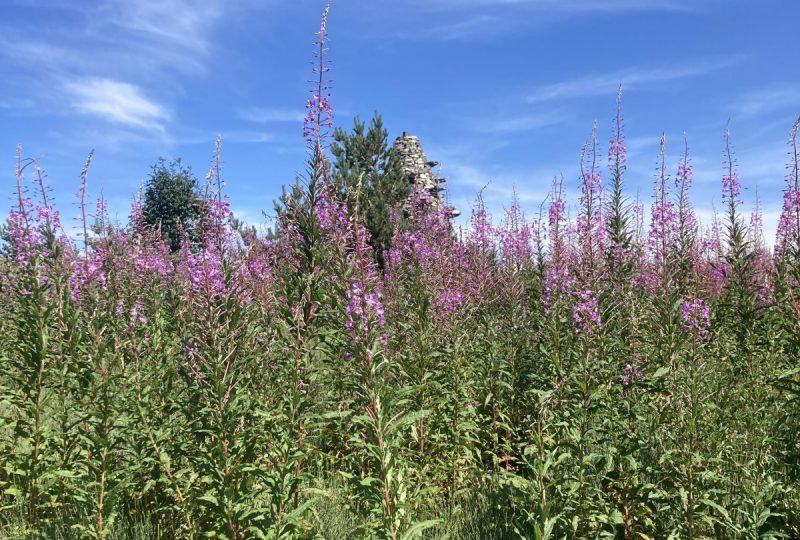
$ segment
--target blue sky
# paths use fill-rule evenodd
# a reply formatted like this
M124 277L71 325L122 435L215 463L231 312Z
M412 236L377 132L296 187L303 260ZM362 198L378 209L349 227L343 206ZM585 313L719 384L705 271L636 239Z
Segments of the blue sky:
M779 212L789 129L800 111L797 28L800 3L790 0L340 0L333 3L329 24L336 125L350 127L356 113L365 118L380 110L392 139L404 130L419 135L429 158L442 162L441 174L449 179L449 199L467 215L477 190L488 184L483 195L496 218L509 203L514 185L529 216L536 213L554 175L563 173L570 190L576 192L580 150L596 118L603 148L610 135L616 87L622 82L629 153L628 191L649 200L661 131L666 131L670 169L674 172L686 130L695 169L694 201L705 218L719 201L724 125L729 117L748 206L758 189L770 238ZM182 157L201 179L208 167L216 133L223 134L224 177L234 211L253 225L263 222L261 214L302 169L305 152L301 128L314 35L324 4L314 0L0 0L0 149L8 194L12 194L15 145L22 143L28 156L40 158L64 215L71 216L82 163L91 147L97 149L89 178L91 193L103 192L118 220L125 221L131 196L158 157Z

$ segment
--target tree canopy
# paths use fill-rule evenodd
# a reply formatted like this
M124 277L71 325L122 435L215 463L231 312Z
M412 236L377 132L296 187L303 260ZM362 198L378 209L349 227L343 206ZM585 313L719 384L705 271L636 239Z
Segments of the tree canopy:
M184 167L179 158L168 163L161 157L153 167L145 184L142 212L143 222L154 229L159 230L174 252L180 248L182 234L186 234L190 241L196 242L200 236L200 221L206 210L202 198L198 192L198 185L190 167Z
M348 132L339 127L335 131L331 151L335 159L333 179L337 187L345 196L351 209L356 205L355 194L359 192L359 211L371 236L370 242L379 265L383 267L383 252L390 247L393 230L392 209L400 209L410 193L409 181L403 171L393 149L388 142L388 133L384 126L380 114L376 112L368 127L357 115L354 121L353 131Z

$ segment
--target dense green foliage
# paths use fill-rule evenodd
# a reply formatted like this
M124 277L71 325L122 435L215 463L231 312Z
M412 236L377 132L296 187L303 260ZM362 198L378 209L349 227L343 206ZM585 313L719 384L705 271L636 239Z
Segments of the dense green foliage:
M343 195L348 198L348 204L351 209L359 203L366 228L370 235L370 242L380 267L384 266L383 253L390 248L393 229L392 211L402 212L402 206L410 194L410 183L391 147L388 143L388 133L384 128L381 116L376 112L367 129L360 117L355 118L352 133L337 127L334 133L334 142L331 149L334 159L333 180ZM361 201L352 200L355 193L360 195Z
M221 259L180 251L171 271L145 270L138 263L164 254L146 228L125 232L99 228L92 238L93 251L85 255L60 239L49 220L41 224L36 251L23 261L11 250L2 258L4 295L0 307L0 475L2 536L13 538L791 538L800 533L800 453L797 446L800 333L796 264L782 264L774 269L775 298L767 304L757 298L750 272L731 259L731 280L718 297L710 297L712 318L707 338L681 328L676 280L662 293L629 282L596 282L603 323L594 333L576 332L572 312L559 302L543 310L543 274L549 262L532 258L512 260L478 238L459 244L439 217L413 211L395 242L405 242L403 262L391 261L381 299L385 314L368 310L363 328L352 309L359 285L371 291L381 283L354 215L334 224L345 205L328 201L326 160L314 160L305 187L295 187L300 204L285 209L279 243L247 237L241 245L227 215L203 244L224 250ZM471 297L455 307L437 301L443 274L472 283ZM736 208L727 241L732 254L747 242L736 232ZM101 260L102 279L76 279L94 260ZM430 257L415 258L408 243L428 246ZM437 273L429 261L442 261Z
M197 241L200 236L201 221L205 211L202 205L203 199L198 193L198 185L189 168L183 166L179 158L167 164L162 157L152 168L149 176L145 183L142 208L143 222L149 226L160 230L172 250L176 251L180 246L181 239L186 232L190 240Z

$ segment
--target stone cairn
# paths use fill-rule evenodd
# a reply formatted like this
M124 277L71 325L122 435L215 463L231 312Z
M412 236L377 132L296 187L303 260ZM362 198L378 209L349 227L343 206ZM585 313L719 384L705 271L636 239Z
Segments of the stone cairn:
M442 210L446 205L445 192L446 179L438 177L434 171L435 167L439 166L439 162L433 161L428 161L417 137L404 132L394 141L394 149L401 163L402 168L412 186L420 188L428 197L427 201L434 210ZM451 218L460 215L459 211L452 209L448 212Z

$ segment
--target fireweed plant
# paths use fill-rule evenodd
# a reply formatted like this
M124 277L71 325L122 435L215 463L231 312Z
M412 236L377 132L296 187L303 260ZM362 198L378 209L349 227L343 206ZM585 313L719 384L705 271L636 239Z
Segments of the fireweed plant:
M368 192L356 178L342 191L330 153L333 132L326 10L316 39L312 86L303 133L309 152L305 171L279 201L273 234L261 236L236 224L227 201L219 138L201 197L204 211L194 234L186 230L176 251L163 232L146 224L138 196L124 228L109 221L103 197L91 197L90 154L80 177L75 226L62 222L39 163L17 152L13 204L3 228L0 256L0 536L12 538L220 538L473 538L774 539L800 536L800 369L800 165L797 120L790 130L786 183L774 249L763 237L759 205L747 217L729 128L725 130L720 214L704 229L691 204L692 163L686 138L678 162L670 164L662 134L647 222L641 197L629 201L621 88L617 98L609 145L604 149L595 124L581 155L578 179L556 178L537 216L526 217L515 195L504 215L493 221L479 193L467 228L455 228L448 208L439 208L425 191L411 190L407 203L391 210L393 231L379 255L365 225ZM569 188L580 190L579 201L567 201Z

